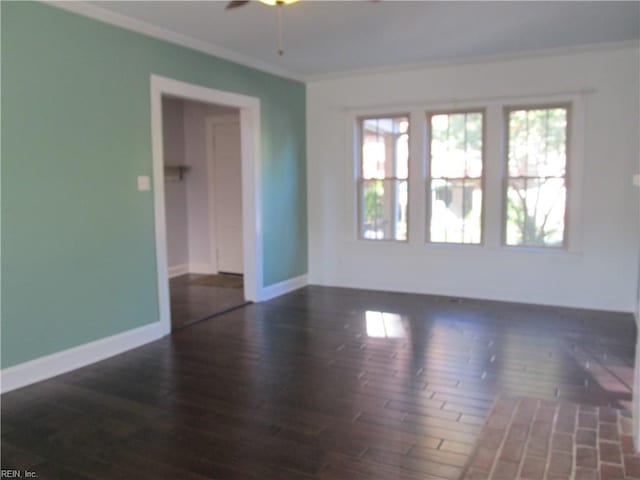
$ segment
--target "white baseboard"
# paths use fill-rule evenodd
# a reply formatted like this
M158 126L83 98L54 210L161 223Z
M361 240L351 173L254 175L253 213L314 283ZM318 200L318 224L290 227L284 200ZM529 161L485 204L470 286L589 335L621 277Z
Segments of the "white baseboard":
M308 285L308 280L307 273L269 286L263 287L258 301L265 301L290 292Z
M211 264L197 263L190 263L188 266L188 273L195 274L204 274L208 275L218 273Z
M217 273L213 267L209 264L192 263L190 264L182 264L174 266L169 267L168 270L169 278L173 278L179 276L189 274L213 274Z
M140 327L82 345L36 359L4 369L0 371L0 391L3 393L35 383L99 361L156 340L169 333L159 321Z
M527 292L513 286L509 288L496 288L488 283L480 285L473 289L450 285L438 285L427 283L426 279L421 283L407 277L400 280L388 277L380 278L374 276L355 278L336 277L328 278L323 278L312 273L308 284L328 287L347 288L386 292L393 292L452 297L458 297L471 300L484 300L554 307L592 310L597 311L623 313L631 313L632 309L611 300L586 296L581 298L563 296L562 291L547 289L547 291Z
M168 268L168 270L169 278L173 278L179 276L189 273L189 265L187 264L182 264L180 265L172 266Z

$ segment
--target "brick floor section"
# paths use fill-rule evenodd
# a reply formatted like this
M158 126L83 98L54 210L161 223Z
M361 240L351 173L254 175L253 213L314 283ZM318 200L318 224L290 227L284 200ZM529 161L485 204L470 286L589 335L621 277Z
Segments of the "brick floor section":
M640 455L634 454L630 412L603 407L597 407L529 398L518 398L500 395L496 400L461 478L468 480L640 480Z

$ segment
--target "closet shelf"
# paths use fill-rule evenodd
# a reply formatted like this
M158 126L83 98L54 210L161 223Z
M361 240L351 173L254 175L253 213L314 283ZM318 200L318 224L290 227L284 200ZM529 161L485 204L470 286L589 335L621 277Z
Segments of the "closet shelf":
M164 168L165 176L165 180L176 180L181 181L186 173L190 170L190 167L186 165L165 165Z

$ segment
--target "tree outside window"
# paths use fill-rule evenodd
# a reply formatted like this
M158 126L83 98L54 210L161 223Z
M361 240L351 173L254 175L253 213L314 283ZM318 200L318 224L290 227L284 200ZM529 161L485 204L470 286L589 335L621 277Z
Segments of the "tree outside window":
M508 146L506 191L505 236L506 244L512 246L551 247L562 247L565 243L565 229L567 154L568 106L553 106L545 108L513 108L507 110Z

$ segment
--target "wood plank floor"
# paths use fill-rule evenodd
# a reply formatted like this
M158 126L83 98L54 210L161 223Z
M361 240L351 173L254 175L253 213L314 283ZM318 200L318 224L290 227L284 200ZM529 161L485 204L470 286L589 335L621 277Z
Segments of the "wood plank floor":
M178 331L164 339L91 366L2 396L2 467L34 470L40 478L321 479L458 479L497 393L627 408L631 397L636 326L631 315L324 287L308 287L262 304L250 305Z
M211 275L185 274L171 279L169 283L170 287L171 313L172 330L176 330L245 304L243 288L230 288L203 284L199 281Z

